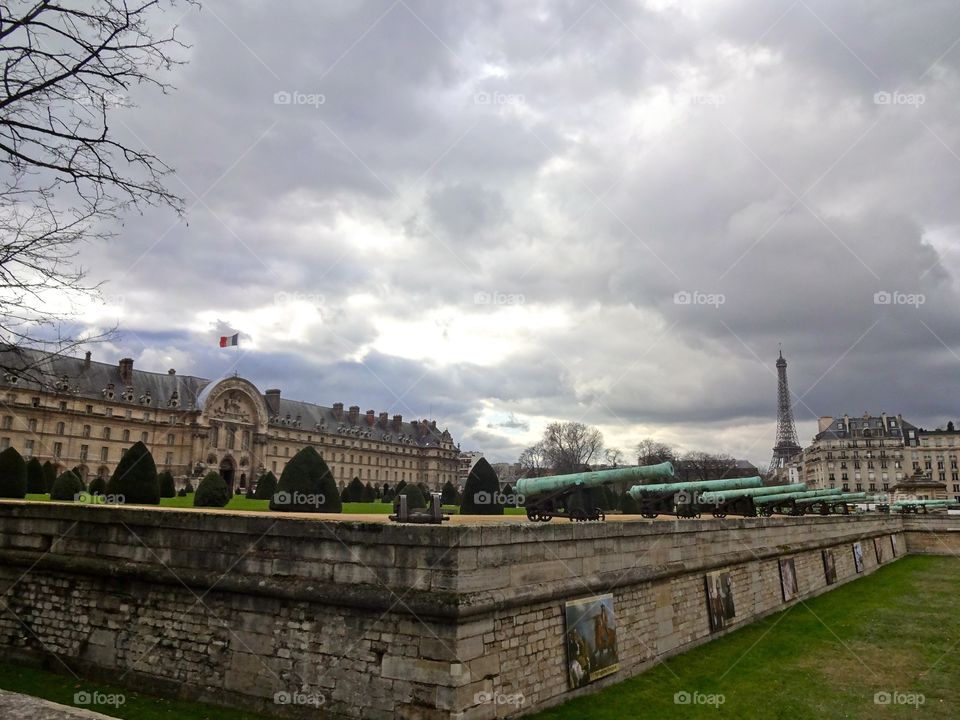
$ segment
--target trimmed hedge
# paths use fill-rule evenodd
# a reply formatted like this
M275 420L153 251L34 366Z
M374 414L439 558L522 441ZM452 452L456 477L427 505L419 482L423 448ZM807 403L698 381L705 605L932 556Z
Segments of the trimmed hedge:
M268 471L259 478L254 495L254 499L265 500L270 500L277 491L277 479L273 472Z
M89 483L89 493L92 495L105 495L107 483L102 477L98 476Z
M231 496L227 485L225 481L218 472L211 471L200 482L194 497L194 507L224 507L229 501Z
M340 496L347 502L363 502L364 492L364 486L359 477L354 477L348 484Z
M59 476L54 482L50 495L50 500L69 501L74 501L79 494L84 490L82 481L71 471L66 471Z
M474 466L467 479L464 490L460 508L460 514L471 515L503 515L503 507L500 503L501 495L498 477L496 473L485 458L480 458Z
M160 489L156 465L151 454L143 442L138 441L126 451L117 466L107 485L107 494L115 496L124 503L159 505Z
M160 498L172 498L176 496L176 490L174 478L171 472L167 471L164 471L159 474L158 479L160 490Z
M26 463L27 493L34 494L45 494L49 492L46 483L44 475L43 467L40 462L36 457L31 457Z
M412 484L405 487L398 492L398 496L405 496L407 499L407 506L408 510L423 509L427 508L427 501L421 490L417 485ZM395 497L394 502L395 506L398 506L399 501Z
M441 493L441 503L444 505L456 505L458 502L458 495L456 487L449 481L447 481L442 488Z
M313 447L307 446L299 451L286 465L277 485L277 491L271 499L270 510L292 512L317 512L338 513L342 511L342 504L336 483L329 467Z
M14 447L10 447L0 453L0 497L7 498L24 498L27 490L27 478L26 463L18 451Z
M42 492L50 493L57 478L57 468L50 461L46 461L42 467L43 480L45 488Z

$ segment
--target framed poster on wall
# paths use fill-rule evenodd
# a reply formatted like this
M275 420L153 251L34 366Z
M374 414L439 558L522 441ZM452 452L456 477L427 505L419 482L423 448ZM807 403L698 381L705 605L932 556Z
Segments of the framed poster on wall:
M616 622L612 594L605 595L567 602L564 607L565 616L568 678L571 689L582 687L596 680L616 672L619 668L617 644Z
M834 555L832 550L823 550L822 554L824 569L826 583L829 585L835 583L837 579L835 560Z
M705 577L707 606L711 632L716 632L730 625L735 618L735 608L733 594L731 573L718 571L709 573Z

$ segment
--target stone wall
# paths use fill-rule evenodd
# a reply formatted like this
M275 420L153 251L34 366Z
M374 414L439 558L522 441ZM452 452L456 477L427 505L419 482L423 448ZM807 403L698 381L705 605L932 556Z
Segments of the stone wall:
M257 514L0 502L0 641L5 653L28 662L49 661L51 652L84 673L157 691L284 715L317 717L312 703L323 705L329 718L487 718L532 712L629 677L662 658L710 640L703 574L720 568L732 574L738 625L783 608L778 562L781 557L794 557L801 599L827 590L820 550L834 547L839 585L855 578L851 543L862 542L867 574L877 567L872 540L878 537L891 561L891 535L897 535L902 554L915 540L904 537L902 517L781 518L587 523L495 523L478 525L406 526ZM620 671L577 692L567 690L563 602L608 592L614 594Z

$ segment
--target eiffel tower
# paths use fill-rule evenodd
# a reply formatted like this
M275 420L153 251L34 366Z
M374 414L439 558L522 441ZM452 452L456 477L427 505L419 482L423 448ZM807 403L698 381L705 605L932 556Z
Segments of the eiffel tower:
M802 449L798 441L791 405L786 372L787 363L782 354L782 349L776 362L778 378L778 413L776 442L769 468L770 472L783 468L791 457L800 453Z

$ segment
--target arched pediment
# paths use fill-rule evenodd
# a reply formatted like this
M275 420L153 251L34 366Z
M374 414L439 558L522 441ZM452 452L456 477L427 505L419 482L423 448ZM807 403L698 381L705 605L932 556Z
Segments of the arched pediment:
M233 377L217 381L206 388L201 395L203 425L213 420L252 426L255 431L264 432L268 422L268 410L261 394L251 382L238 377Z

